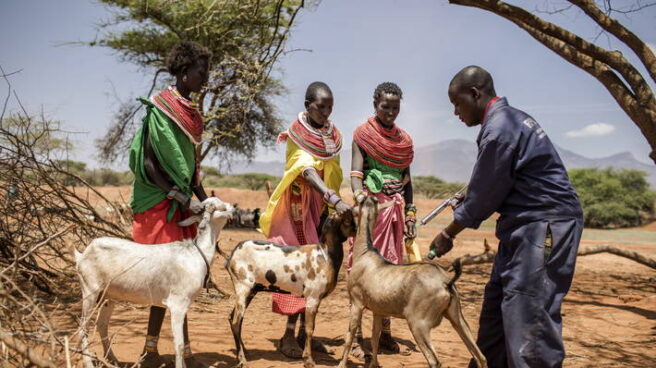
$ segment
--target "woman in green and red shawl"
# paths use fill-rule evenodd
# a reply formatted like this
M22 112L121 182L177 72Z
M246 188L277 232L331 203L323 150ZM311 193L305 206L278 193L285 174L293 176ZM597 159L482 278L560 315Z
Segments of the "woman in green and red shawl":
M194 193L201 202L207 197L199 179L199 163L196 149L203 133L203 121L197 105L190 100L191 93L200 91L207 82L211 53L204 47L194 42L187 41L176 44L167 58L168 71L176 78L176 83L148 99L139 99L146 106L146 115L143 119L143 127L137 131L130 150L130 167L135 176L132 194L131 205L134 214L133 225L133 241L144 244L162 244L196 237L196 226L180 227L177 222L202 209L200 202L192 199ZM159 367L164 363L158 353L157 344L166 309L160 306L151 306L142 367ZM193 359L189 343L186 316L184 326L184 354L187 367L199 366Z
M413 195L410 168L414 153L412 138L394 123L400 111L401 90L395 83L385 82L376 87L373 98L375 115L356 128L353 134L351 184L355 202L360 204L366 196L374 196L381 203L394 201L394 205L379 212L374 229L374 245L386 260L395 264L403 264L404 237L412 238L416 236L416 209L413 203ZM387 317L383 322L383 330L380 340L380 348L395 353L399 352L399 346L391 336L390 321ZM360 347L355 345L354 355L362 354ZM359 329L358 345L362 344L362 335ZM349 268L351 259L351 252L349 252Z

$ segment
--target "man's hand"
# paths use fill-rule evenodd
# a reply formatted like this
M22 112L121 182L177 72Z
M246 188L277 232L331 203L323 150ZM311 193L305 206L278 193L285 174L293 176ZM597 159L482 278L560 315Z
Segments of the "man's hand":
M338 215L343 216L344 214L352 212L352 207L343 201L341 199L335 206L335 211L336 211Z
M444 230L438 234L433 240L430 246L430 250L438 257L442 256L449 252L453 247L453 239L449 238L444 235Z
M463 193L458 193L453 196L454 197L450 200L449 205L451 207L453 211L454 210L461 204L465 197L465 194Z
M406 221L405 224L405 234L404 234L406 238L412 239L416 238L417 233L416 230L416 223L412 221Z
M192 212L194 214L198 214L204 211L204 206L201 201L190 199L188 203L188 210Z

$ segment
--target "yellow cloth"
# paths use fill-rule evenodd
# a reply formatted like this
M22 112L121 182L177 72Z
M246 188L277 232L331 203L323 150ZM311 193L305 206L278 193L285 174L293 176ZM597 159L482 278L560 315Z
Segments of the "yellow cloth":
M339 155L327 160L320 159L313 156L296 145L291 139L287 139L286 144L286 164L285 171L281 180L270 198L266 209L259 219L260 231L267 237L269 237L274 210L283 194L290 186L297 177L305 168L312 167L319 171L323 171L323 180L327 187L335 191L339 196L339 191L343 178Z

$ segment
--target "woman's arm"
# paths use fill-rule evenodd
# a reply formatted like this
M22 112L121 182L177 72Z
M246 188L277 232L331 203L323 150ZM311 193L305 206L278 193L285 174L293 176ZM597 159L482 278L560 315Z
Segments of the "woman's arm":
M405 215L405 233L406 237L411 238L415 238L417 234L416 233L416 214L417 210L415 205L413 203L413 190L410 171L409 166L404 172L402 177L403 187L403 192L404 200L406 204L404 213Z
M182 205L182 209L185 210L189 209L191 198L178 190L176 188L171 182L169 178L161 168L155 154L148 136L148 130L145 128L144 147L144 167L148 179L165 192L170 199L174 199Z
M355 141L353 141L352 146L352 154L351 173L356 172L363 173L364 167L364 159L365 155ZM364 200L365 196L363 193L363 175L362 173L362 177L355 175L350 175L351 186L354 197L356 204L360 203Z
M351 206L347 204L337 196L337 194L326 186L326 185L315 169L311 167L307 167L309 168L304 169L302 174L305 180L309 182L313 189L320 193L324 196L324 199L333 204L337 213L341 215L346 212L351 210Z

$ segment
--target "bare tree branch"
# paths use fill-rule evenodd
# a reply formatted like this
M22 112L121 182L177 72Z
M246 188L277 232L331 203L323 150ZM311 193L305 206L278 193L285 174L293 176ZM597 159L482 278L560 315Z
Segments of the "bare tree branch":
M656 57L653 52L646 43L616 20L605 14L598 8L593 0L570 0L570 2L577 6L586 14L604 29L613 35L628 46L639 58L647 70L654 82L656 82Z
M640 129L652 148L650 156L656 163L656 100L650 87L640 73L620 52L605 50L558 26L546 21L523 9L500 1L488 0L449 0L454 4L479 8L494 13L511 21L523 29L538 41L572 64L592 75L609 91L618 104ZM591 0L577 0L571 2L589 12L590 16L597 20L599 24L634 50L639 56L651 74L655 72L654 67L655 63L653 54L646 44L614 20L603 14Z

